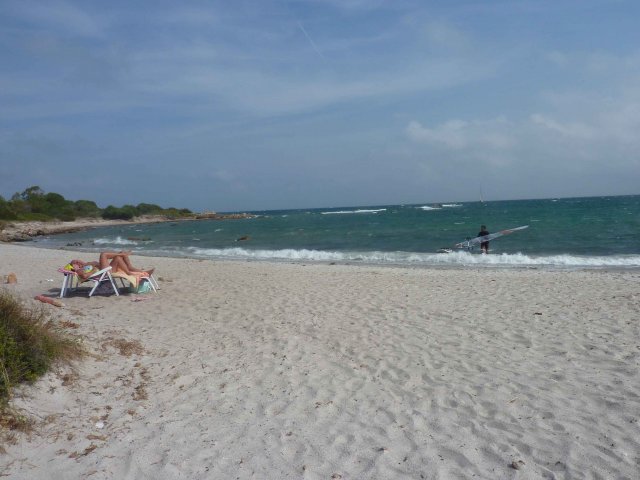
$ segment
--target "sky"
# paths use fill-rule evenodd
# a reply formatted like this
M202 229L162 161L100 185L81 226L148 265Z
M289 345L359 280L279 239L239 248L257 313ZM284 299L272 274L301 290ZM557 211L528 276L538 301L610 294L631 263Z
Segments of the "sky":
M201 211L234 211L468 201L489 200L640 194L640 2L611 0L511 1L350 0L118 1L0 0L0 194L6 199L34 184L71 200L90 199L100 206L149 203Z

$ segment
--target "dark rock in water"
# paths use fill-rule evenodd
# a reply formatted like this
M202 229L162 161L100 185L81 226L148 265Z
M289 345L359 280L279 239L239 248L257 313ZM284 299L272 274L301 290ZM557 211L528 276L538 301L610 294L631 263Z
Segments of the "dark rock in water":
M82 246L82 242L73 242L72 243L68 243L65 245L69 247Z
M243 236L235 240L238 241L244 241L249 240L250 237L248 236Z

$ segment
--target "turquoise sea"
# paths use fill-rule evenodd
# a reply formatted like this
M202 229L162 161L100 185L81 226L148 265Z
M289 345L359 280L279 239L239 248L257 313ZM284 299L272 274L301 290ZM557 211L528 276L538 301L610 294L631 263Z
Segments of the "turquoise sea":
M440 204L388 205L249 212L256 214L256 218L235 220L201 220L99 228L77 233L52 236L35 240L35 246L91 251L132 249L137 254L161 256L224 259L412 265L446 265L541 266L569 268L640 267L640 195L627 196L476 202L455 202ZM524 225L529 228L492 241L489 256L457 249L452 253L437 253L439 249L453 245L477 234L482 223L492 232Z

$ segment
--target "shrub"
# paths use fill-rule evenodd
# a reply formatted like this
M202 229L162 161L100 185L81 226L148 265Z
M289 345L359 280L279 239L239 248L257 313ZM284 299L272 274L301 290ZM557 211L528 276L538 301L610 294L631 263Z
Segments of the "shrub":
M26 212L28 213L23 213L19 214L17 220L22 221L40 221L44 222L51 221L54 220L49 216L45 214L41 213L32 213Z
M111 205L104 209L102 214L102 218L107 219L116 219L131 220L135 216L134 213L127 209L123 208L118 208Z
M43 308L29 309L8 292L0 289L0 407L5 407L10 396L12 387L23 382L32 382L45 373L56 360L68 361L81 356L82 350L79 344L73 339L66 337L51 321Z
M72 221L76 219L76 215L75 211L71 205L69 205L62 208L57 212L56 212L54 216L59 220L64 221Z
M12 211L11 206L0 194L0 219L10 220L14 220L18 217L13 210Z
M86 217L95 217L100 216L101 210L95 202L87 200L79 200L75 202L74 207L77 216Z
M135 207L138 213L138 215L145 215L162 213L162 208L156 204L140 203Z

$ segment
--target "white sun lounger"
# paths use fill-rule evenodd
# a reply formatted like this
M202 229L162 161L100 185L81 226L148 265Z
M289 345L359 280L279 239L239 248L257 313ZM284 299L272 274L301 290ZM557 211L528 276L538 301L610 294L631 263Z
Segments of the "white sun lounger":
M90 291L88 296L91 297L94 293L96 289L101 283L110 282L114 292L119 297L119 292L111 274L112 267L110 266L96 272L84 280L80 278L76 272L62 269L58 269L64 276L59 298L62 298L70 291L74 290L83 283L88 282L93 282L93 286Z

